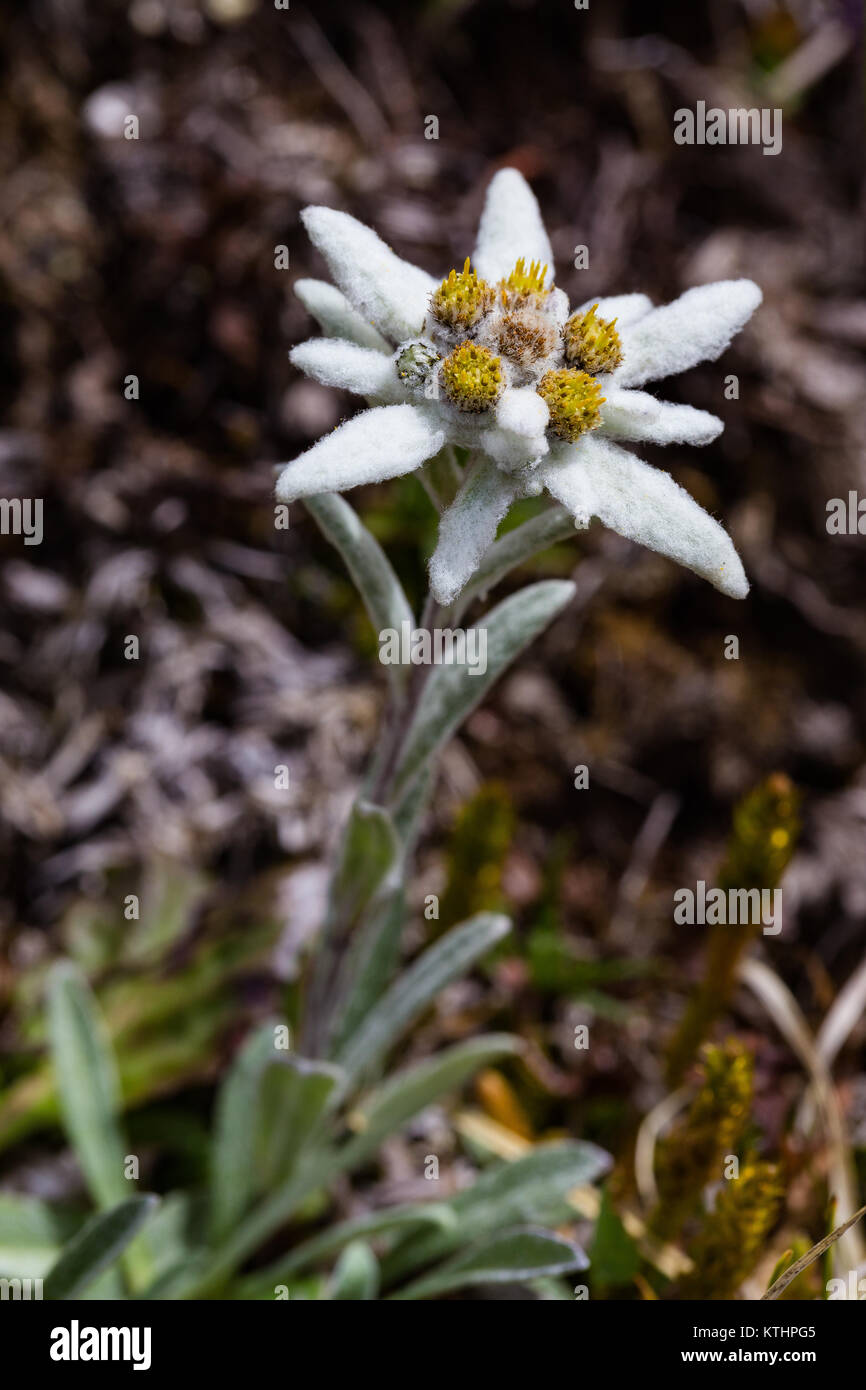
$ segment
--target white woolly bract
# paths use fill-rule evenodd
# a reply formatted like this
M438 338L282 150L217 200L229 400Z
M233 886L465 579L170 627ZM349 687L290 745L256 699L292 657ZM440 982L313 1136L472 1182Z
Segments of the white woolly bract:
M554 277L553 255L536 199L523 176L515 169L507 168L498 171L489 185L479 226L478 236L472 264L482 278L494 282L507 276L521 257L528 266L534 259L549 267L547 283L549 287Z
M478 566L482 557L495 538L498 526L519 490L519 482L505 474L489 459L482 459L469 474L453 503L440 520L438 543L429 565L431 591L439 604L450 605L458 595Z
M654 307L649 297L641 293L631 293L616 296L588 299L575 312L582 314L597 304L597 317L609 321L616 320L616 327L620 329L636 322L647 314Z
M425 271L401 259L372 230L348 214L324 207L308 207L300 214L311 240L324 257L335 280L354 308L371 321L381 333L395 344L419 334L424 323L428 299L437 283Z
M359 395L388 402L398 402L406 399L406 393L401 387L392 359L377 351L337 339L322 338L309 340L295 347L289 354L290 360L298 369L324 385L347 390Z
M602 416L601 433L622 440L653 442L662 445L679 442L701 445L707 444L720 435L724 425L716 416L689 406L661 401L645 392L620 389L610 384L604 383L605 401L601 408Z
M500 428L521 436L532 437L542 437L549 421L549 412L545 400L531 387L506 390L497 405L495 411L496 423Z
M279 500L289 502L298 498L319 493L344 491L366 483L377 482L413 471L440 450L445 440L444 433L432 423L429 413L420 407L402 404L374 408L361 413L323 438L283 469L276 484L276 494Z
M325 281L309 278L297 280L293 287L296 295L307 310L317 321L326 337L344 339L357 345L390 354L391 346L372 324L367 322L352 306L339 289Z
M761 302L761 291L751 280L742 279L734 281L723 281L690 289L670 304L654 309L622 331L623 363L612 376L617 386L634 386L684 371L701 361L717 359Z
M539 471L552 495L575 512L581 525L588 516L595 516L611 529L674 560L697 573L730 597L745 598L749 586L740 560L727 533L666 472L650 466L612 442L595 436L588 436L570 452L556 450L556 460L542 464Z

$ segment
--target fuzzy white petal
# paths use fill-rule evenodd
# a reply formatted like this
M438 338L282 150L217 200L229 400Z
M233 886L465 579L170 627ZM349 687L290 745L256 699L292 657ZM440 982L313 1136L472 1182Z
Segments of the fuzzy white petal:
M494 540L498 526L519 491L519 483L517 479L501 472L491 460L482 458L468 475L450 508L444 513L440 521L438 542L429 564L431 590L438 603L448 606L452 603L476 569L485 553Z
M377 350L382 353L391 353L391 346L372 324L366 321L352 306L339 289L325 281L309 278L297 280L293 287L295 293L309 313L314 317L327 337L344 339L363 347Z
M625 537L656 550L690 569L733 598L745 598L749 588L742 564L727 533L666 473L648 465L610 441L592 435L585 438L569 450L556 451L556 459L539 467L547 487L554 497L575 512L581 525L587 516L596 516L607 526Z
M724 424L716 416L689 406L661 401L647 393L605 385L605 402L602 407L601 434L622 440L652 442L661 445L680 442L701 445L709 443L721 433Z
M338 339L321 338L309 340L295 347L289 354L290 360L297 368L323 385L344 389L378 401L395 403L406 399L406 393L398 380L392 359L375 350L360 347Z
M315 206L303 210L302 220L313 243L324 257L337 284L357 311L390 340L396 343L417 335L424 324L429 296L437 283L425 271L401 259L369 228L348 214L330 208Z
M622 331L623 362L613 375L618 386L634 386L684 371L701 361L717 359L748 320L762 300L761 290L751 280L741 279L733 281L722 281L691 289L670 304L655 309Z
M363 484L387 479L411 472L440 449L444 442L444 432L436 427L429 412L420 407L401 404L374 408L363 412L324 437L284 468L276 484L276 494L279 500L289 502L299 497L346 490Z
M653 307L651 299L643 293L630 293L616 296L588 299L576 312L585 313L594 305L598 305L598 317L609 321L616 320L617 328L621 329L635 323L651 311Z
M472 264L482 278L492 282L507 276L519 258L523 258L527 265L534 259L549 267L547 285L553 282L554 268L552 252L536 199L525 179L516 169L506 168L496 173L488 188Z

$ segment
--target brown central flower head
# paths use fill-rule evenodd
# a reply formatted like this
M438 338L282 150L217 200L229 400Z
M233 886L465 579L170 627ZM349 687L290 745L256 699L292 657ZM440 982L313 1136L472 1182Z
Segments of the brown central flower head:
M485 347L469 342L463 342L452 351L442 364L441 373L443 387L448 398L457 409L469 412L478 412L490 409L497 401L503 389L504 382L500 359Z
M616 320L609 321L597 317L597 303L585 313L575 313L567 321L563 330L563 336L566 358L569 364L591 374L609 373L616 369L623 361L623 354L621 340L615 326Z
M454 329L468 330L480 321L492 306L495 297L493 289L470 268L470 261L467 256L462 271L451 270L431 297L430 305L432 314L442 325Z
M529 305L504 312L497 326L496 342L503 354L527 369L534 363L547 356L554 350L557 340L557 329L548 316Z
M585 372L570 368L548 371L537 385L537 392L546 402L550 416L550 428L562 439L573 442L586 432L596 428L601 422L600 407L604 400L599 383L591 376Z

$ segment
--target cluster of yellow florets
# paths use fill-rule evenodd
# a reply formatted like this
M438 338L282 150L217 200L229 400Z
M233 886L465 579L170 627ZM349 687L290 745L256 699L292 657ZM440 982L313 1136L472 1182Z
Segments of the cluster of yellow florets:
M539 383L536 389L547 405L550 417L550 426L559 437L568 441L573 441L586 431L596 428L600 421L600 407L604 400L599 383L589 373L570 368L548 371Z
M621 339L615 327L616 320L609 321L596 317L597 303L584 314L574 313L567 321L562 332L566 358L569 364L591 374L612 372L621 364L623 357Z
M469 342L464 342L457 346L443 362L441 370L442 382L446 395L455 407L463 411L477 412L489 409L495 404L503 388L503 376L500 359L485 347Z
M432 332L437 348L421 339L406 345L396 358L399 379L411 388L420 388L434 370L448 399L457 410L476 413L492 409L516 369L516 384L537 382L535 389L548 405L551 430L564 440L573 441L599 425L604 398L595 376L614 370L622 361L622 345L614 323L597 317L597 304L587 312L573 314L563 326L557 317L552 283L547 285L548 265L519 258L510 273L492 286L473 270L467 257L461 270L452 269L430 297L430 313L440 327ZM563 354L567 366L544 371Z
M502 303L508 307L513 307L529 300L538 299L548 293L554 286L544 287L548 268L539 261L533 261L527 266L521 257L508 276L500 282L499 290Z
M470 268L470 261L467 256L462 272L452 269L431 297L431 310L435 318L446 327L466 330L474 326L488 312L494 301L494 290Z

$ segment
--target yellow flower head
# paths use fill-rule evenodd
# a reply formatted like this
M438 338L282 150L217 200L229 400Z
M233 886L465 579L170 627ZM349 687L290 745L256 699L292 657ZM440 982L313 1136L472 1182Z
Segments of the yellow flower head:
M519 258L509 276L500 282L500 296L503 304L510 308L529 299L536 299L548 293L553 287L552 285L546 288L544 284L548 268L539 261L532 261L527 268L523 258Z
M563 440L574 441L584 433L596 428L601 421L600 407L605 399L601 394L601 387L593 377L582 371L568 368L549 371L543 376L536 389L545 401L550 412L550 427Z
M574 313L566 322L563 331L566 358L570 364L592 374L611 372L622 363L623 356L621 340L615 326L616 320L609 321L596 317L597 303L584 314Z
M469 342L463 342L456 347L443 362L441 370L443 387L451 403L458 409L469 412L478 412L490 409L496 402L503 389L504 382L500 359L485 347Z
M494 290L470 268L470 261L467 256L462 271L451 270L431 297L431 310L435 318L445 326L457 329L467 330L476 324L490 308L494 300Z

